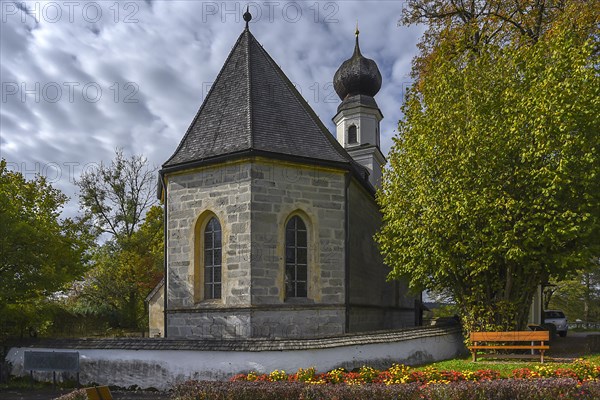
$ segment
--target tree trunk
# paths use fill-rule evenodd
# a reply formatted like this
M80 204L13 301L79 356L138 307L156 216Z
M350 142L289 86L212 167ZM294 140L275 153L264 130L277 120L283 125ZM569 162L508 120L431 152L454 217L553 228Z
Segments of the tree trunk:
M585 272L583 275L584 285L584 298L583 296L584 307L583 314L586 327L587 328L589 327L590 315L591 288L591 278L589 272Z

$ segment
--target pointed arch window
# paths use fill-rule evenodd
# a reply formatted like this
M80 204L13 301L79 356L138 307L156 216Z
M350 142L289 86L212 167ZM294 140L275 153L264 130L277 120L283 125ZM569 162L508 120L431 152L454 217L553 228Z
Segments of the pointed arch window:
M348 129L348 143L351 144L356 144L357 142L357 129L356 125L351 125Z
M221 226L217 218L212 217L207 224L204 231L204 299L221 299L222 254L222 235Z
M307 238L307 232L306 225L299 216L295 216L290 219L286 225L285 239L286 247L286 263L285 276L286 298L298 298L307 297L307 261L308 257Z

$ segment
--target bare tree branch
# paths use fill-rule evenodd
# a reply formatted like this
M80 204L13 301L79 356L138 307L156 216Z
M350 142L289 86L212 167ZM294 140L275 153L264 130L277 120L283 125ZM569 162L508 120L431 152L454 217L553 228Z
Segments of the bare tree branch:
M97 170L87 172L76 182L80 189L80 203L88 216L92 217L96 227L100 232L108 233L115 238L130 237L135 231L144 218L146 211L157 202L153 195L154 187L153 183L155 176L156 168L150 167L146 158L140 155L136 155L126 158L121 149L116 149L114 160L109 165L101 164Z

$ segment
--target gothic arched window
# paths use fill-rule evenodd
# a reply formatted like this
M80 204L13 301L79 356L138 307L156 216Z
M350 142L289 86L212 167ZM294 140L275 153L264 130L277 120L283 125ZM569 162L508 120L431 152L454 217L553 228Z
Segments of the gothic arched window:
M306 226L300 217L295 216L290 219L286 225L285 237L286 249L285 279L286 293L286 298L290 298L307 297L307 261L308 257L307 250L307 231Z
M356 144L357 142L357 129L356 125L351 125L348 129L348 143L351 144Z
M222 250L221 226L217 218L212 217L207 224L204 231L204 299L221 299Z

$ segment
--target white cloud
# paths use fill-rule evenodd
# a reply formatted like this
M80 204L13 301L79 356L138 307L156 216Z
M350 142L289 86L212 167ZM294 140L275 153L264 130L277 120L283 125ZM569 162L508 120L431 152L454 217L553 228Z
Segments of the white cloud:
M1 2L0 68L2 85L2 99L0 115L0 152L13 168L18 168L30 176L36 172L47 173L56 186L73 198L64 214L73 216L77 211L76 191L73 182L86 165L111 161L116 147L123 147L126 152L146 155L152 164L161 165L174 151L244 26L241 16L247 3L254 15L250 29L303 95L330 130L335 130L331 120L340 102L331 85L334 72L344 60L353 55L355 23L359 22L361 50L365 56L375 59L383 75L383 86L376 99L385 116L381 129L383 152L387 152L399 118L402 95L421 28L398 27L403 1L277 2L147 1L126 2L82 1L60 1L28 1L26 11L14 6L22 3ZM56 10L63 12L58 19Z

